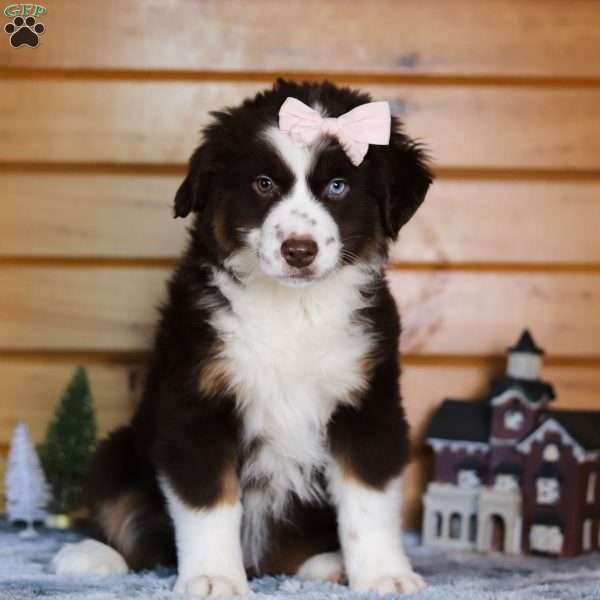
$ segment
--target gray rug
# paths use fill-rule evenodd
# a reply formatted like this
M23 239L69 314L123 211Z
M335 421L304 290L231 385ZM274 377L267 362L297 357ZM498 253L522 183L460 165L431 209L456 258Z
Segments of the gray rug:
M430 585L427 589L409 598L417 600L600 600L600 553L569 560L558 560L524 557L486 557L462 553L449 554L413 547L410 551L416 570L424 576ZM175 577L172 571L151 572L121 576L73 578L55 576L48 571L49 560L63 543L78 540L77 534L67 532L44 532L37 538L30 540L20 539L15 530L0 525L0 600L28 600L35 599L68 600L175 600L183 598L171 592ZM252 582L253 600L374 600L380 597L373 594L353 594L345 587L333 584L308 582L293 578L265 577Z

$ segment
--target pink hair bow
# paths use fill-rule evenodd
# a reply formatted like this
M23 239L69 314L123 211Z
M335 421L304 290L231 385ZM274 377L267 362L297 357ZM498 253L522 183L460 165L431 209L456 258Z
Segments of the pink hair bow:
M330 135L336 138L352 163L356 166L360 165L366 154L370 144L383 145L389 144L391 129L391 116L388 102L382 101L363 104L336 118L324 118L316 111L297 99L289 96L281 106L279 113L279 127L282 132L289 134L294 142L301 145L310 145L321 135Z

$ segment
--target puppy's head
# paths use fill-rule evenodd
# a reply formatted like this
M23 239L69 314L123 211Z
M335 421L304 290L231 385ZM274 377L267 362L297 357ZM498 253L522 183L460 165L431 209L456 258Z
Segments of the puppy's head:
M213 114L215 121L205 129L204 141L191 158L189 172L175 197L175 217L184 217L191 212L197 212L193 236L197 248L214 263L234 271L240 276L259 271L287 285L306 285L330 276L347 264L380 262L386 255L388 242L396 239L399 230L410 218L423 200L432 178L421 149L401 132L397 121L393 118L390 142L387 146L370 146L362 164L354 166L335 137L323 135L309 145L299 145L277 127L279 109L287 97L294 97L327 117L336 117L372 100L368 95L330 84L296 83L279 80L273 88L235 108Z

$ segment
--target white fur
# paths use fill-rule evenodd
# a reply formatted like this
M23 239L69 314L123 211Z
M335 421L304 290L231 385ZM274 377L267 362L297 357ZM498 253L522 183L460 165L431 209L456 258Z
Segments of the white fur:
M383 490L368 487L354 479L344 477L336 465L332 465L329 472L330 487L337 509L339 534L347 577L351 588L355 590L364 591L370 590L382 593L409 593L422 589L425 585L421 577L414 572L403 549L401 533L401 478L392 479Z
M227 258L226 265L235 278L222 271L214 271L214 283L229 302L229 307L214 309L211 323L225 346L221 354L243 423L243 441L248 445L258 439L261 443L259 450L243 467L240 480L244 491L243 543L245 564L256 567L261 558L268 535L269 517L282 518L291 493L305 501L319 501L321 493L315 475L327 465L326 426L337 404L352 402L352 394L366 385L360 363L373 349L373 340L365 325L356 321L356 312L367 303L360 291L380 275L381 265L357 265L340 267L341 241L337 224L326 209L313 197L306 180L317 147L299 147L276 128L270 128L264 134L295 175L295 183L288 196L277 203L260 227L246 233L247 248ZM290 269L281 255L281 241L293 235L313 237L319 247L310 279L299 283L290 279Z
M364 266L346 266L330 277L303 288L286 287L256 269L240 284L223 272L215 273L215 282L231 305L214 311L211 322L224 344L221 356L227 366L228 379L235 394L242 419L243 439L248 445L256 439L263 440L260 449L244 466L241 475L242 486L248 490L244 494L243 544L246 564L256 566L261 557L268 532L266 524L269 516L282 517L291 492L303 500L318 500L320 492L314 475L325 468L329 457L326 445L326 426L337 404L352 402L352 393L366 386L359 362L372 350L373 340L365 325L356 320L355 314L366 302L360 291L373 279L373 270ZM251 490L253 481L261 485L255 490Z
M240 538L240 531L242 507L240 503L232 504L220 504L210 508L197 510L186 505L179 497L165 478L161 476L160 483L167 502L168 511L174 523L178 563L178 577L175 588L175 592L201 596L228 596L246 594L249 590L243 565Z
M51 564L52 571L58 575L77 575L92 574L99 575L124 574L128 572L128 567L121 555L111 547L92 539L87 539L78 543L70 544L65 544L53 558Z
M264 135L295 175L295 182L288 196L277 202L264 221L261 228L256 249L260 260L260 267L265 274L292 285L297 285L305 282L290 278L294 271L286 262L281 253L281 243L291 237L310 237L318 244L318 253L310 267L313 273L312 278L317 279L325 277L335 269L339 262L342 245L338 226L330 214L313 195L308 185L307 177L313 162L318 145L309 147L299 146L277 128L272 127L266 130Z
M304 579L328 581L337 583L341 583L344 575L343 562L342 556L340 552L329 552L316 555L311 557L301 564L296 573L297 576Z

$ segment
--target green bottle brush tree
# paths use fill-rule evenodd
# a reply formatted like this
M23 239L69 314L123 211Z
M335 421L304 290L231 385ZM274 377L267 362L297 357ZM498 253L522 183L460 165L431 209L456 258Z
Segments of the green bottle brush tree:
M81 507L83 502L83 486L96 444L96 423L88 377L85 369L80 367L76 371L70 383L61 398L54 415L48 426L45 439L39 449L40 459L52 492L52 499L48 508L54 514L67 515Z

